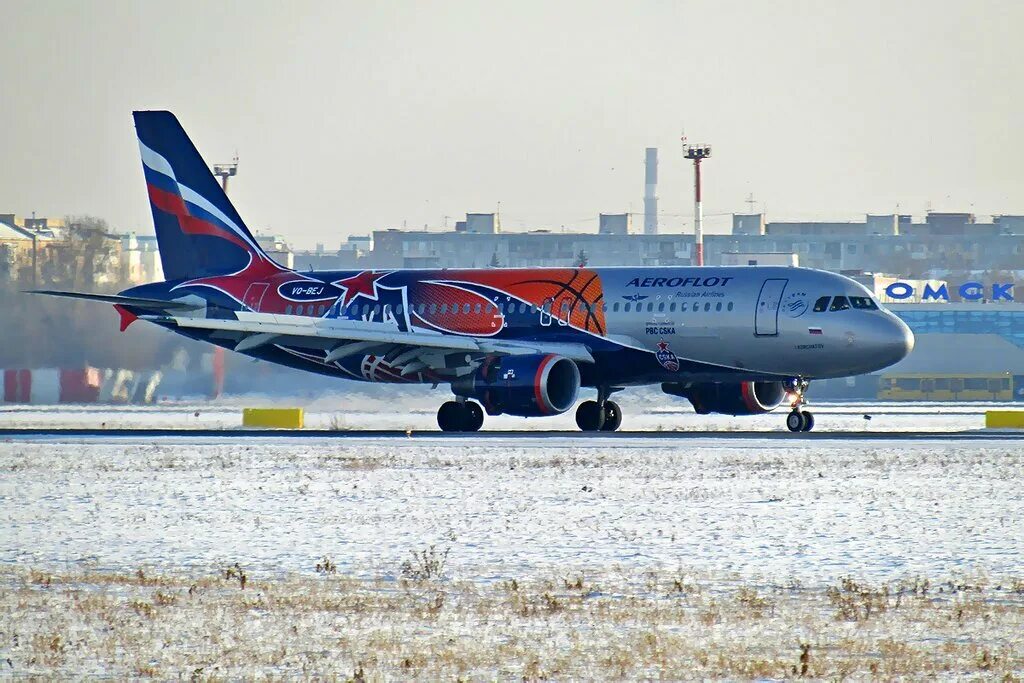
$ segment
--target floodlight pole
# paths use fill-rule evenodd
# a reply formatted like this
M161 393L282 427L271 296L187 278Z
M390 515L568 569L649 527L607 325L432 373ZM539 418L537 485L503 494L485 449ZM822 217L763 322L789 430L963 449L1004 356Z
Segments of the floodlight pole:
M684 158L693 161L694 169L694 218L695 240L695 265L704 266L703 222L701 188L701 161L711 156L711 145L704 144L688 145L685 136L682 138Z
M213 376L213 385L211 389L211 398L217 399L222 393L225 379L225 357L224 348L216 345L214 349L212 368ZM222 188L226 196L228 189L228 182L229 178L237 175L238 165L237 153L231 163L221 164L215 164L213 168L213 174L220 179Z

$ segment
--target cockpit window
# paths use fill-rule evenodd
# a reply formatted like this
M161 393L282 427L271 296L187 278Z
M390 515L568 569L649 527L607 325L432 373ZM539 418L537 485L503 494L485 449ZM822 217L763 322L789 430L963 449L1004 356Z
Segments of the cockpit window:
M823 312L827 310L829 302L831 297L827 296L823 296L818 299L815 303L813 309L814 312Z
M850 308L850 304L846 296L837 296L833 298L831 306L829 310L832 311L837 311L846 310Z
M854 297L849 297L851 305L854 309L867 310L877 310L878 306L870 297Z

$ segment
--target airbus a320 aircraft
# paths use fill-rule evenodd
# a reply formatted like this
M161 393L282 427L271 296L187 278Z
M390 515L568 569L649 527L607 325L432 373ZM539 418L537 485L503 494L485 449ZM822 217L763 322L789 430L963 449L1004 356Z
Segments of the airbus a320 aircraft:
M257 243L175 117L167 111L134 112L146 183L166 281L133 287L115 296L68 292L39 292L112 303L121 315L121 330L138 319L260 359L305 370L359 381L448 385L455 397L439 406L437 422L444 431L477 431L483 426L484 413L529 417L561 414L576 407L576 422L583 431L615 431L623 417L610 395L629 386L660 384L664 393L688 399L698 413L761 414L788 403L787 427L792 431L810 431L815 419L804 407L809 380L857 375L884 368L906 357L915 338L902 320L878 305L868 290L844 276L810 269L779 267L443 269L296 272L276 264ZM575 405L583 387L596 389L597 398Z

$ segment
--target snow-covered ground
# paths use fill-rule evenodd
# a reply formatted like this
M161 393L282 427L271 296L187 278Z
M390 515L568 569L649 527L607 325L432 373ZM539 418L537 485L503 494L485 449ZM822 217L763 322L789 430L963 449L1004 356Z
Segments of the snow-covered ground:
M122 436L6 438L0 445L0 673L49 677L259 677L536 679L724 678L959 676L1019 676L1024 669L1024 451L1021 440L982 434L860 439L690 436L684 438L479 435L450 440L413 434L407 437L165 437L148 440ZM981 407L821 406L818 414L854 422L870 409L872 427L948 431L979 428ZM3 414L84 424L99 417L112 424L187 426L189 406L62 415L56 410L9 411ZM205 426L237 426L237 407L199 411ZM653 414L653 424L697 424L689 414Z
M605 439L581 443L570 437L486 437L450 443L413 438L285 439L267 443L242 439L170 439L138 444L126 439L70 441L8 441L0 446L0 562L32 566L84 565L121 570L139 567L207 567L238 561L257 572L301 571L326 554L349 572L392 572L411 552L433 546L450 548L449 567L461 576L488 577L546 567L675 566L826 581L847 573L873 578L912 575L945 575L952 571L1016 572L1024 559L1024 452L1019 441L953 440L914 442L695 438L671 442L652 438Z

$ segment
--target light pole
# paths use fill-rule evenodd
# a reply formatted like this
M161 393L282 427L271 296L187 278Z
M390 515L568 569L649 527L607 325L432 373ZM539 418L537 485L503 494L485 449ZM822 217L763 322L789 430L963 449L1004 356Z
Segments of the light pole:
M695 236L696 266L704 266L703 232L702 225L701 170L701 162L711 156L711 146L706 144L688 145L684 135L682 139L684 158L693 161L694 169L694 192Z
M223 391L225 376L225 357L224 348L220 346L215 346L213 356L213 385L211 393L211 397L215 399L219 397ZM231 163L215 164L213 168L213 174L220 179L223 192L227 195L229 178L237 175L238 167L238 158L237 153Z

